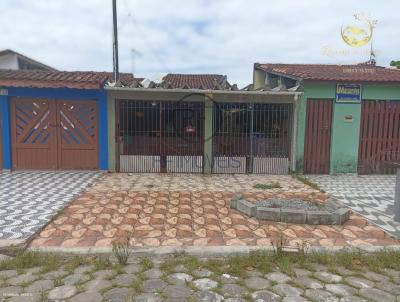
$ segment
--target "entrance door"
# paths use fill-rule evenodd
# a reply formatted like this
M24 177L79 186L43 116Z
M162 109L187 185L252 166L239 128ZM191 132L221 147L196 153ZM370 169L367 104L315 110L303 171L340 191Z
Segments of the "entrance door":
M304 154L304 173L309 174L329 174L330 162L331 133L332 115L332 100L307 100L306 122Z
M396 173L394 169L384 163L386 161L400 161L400 101L362 101L362 112L360 136L359 157L358 170L359 174L387 174Z
M14 169L57 169L57 133L56 128L57 124L54 103L48 100L26 99L17 98L12 100L11 113L12 125L12 160Z
M97 105L95 101L57 101L45 99L31 99L13 98L11 104L12 157L13 169L96 169L98 165L97 138Z

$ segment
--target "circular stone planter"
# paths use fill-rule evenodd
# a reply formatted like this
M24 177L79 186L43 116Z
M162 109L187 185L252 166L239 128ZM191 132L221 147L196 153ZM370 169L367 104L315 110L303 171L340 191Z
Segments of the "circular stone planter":
M343 225L349 218L350 214L350 210L337 201L330 199L325 204L320 204L302 200L274 199L270 199L254 202L250 202L242 198L242 195L235 195L231 201L231 208L235 209L251 217L261 220L266 220L280 222L299 224L322 225Z

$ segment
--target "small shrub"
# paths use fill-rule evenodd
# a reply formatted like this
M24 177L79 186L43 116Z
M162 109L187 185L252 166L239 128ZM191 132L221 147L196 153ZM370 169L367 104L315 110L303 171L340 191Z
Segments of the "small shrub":
M129 237L124 240L119 240L113 241L112 246L113 244L112 250L114 255L118 261L119 265L126 265L131 252L130 249L130 239Z

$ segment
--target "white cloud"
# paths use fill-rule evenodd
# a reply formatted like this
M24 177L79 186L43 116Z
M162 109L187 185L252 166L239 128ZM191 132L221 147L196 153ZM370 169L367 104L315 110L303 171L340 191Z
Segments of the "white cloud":
M374 43L378 53L378 64L387 65L391 59L399 59L398 19L399 1L387 0L383 6L379 1L331 0L286 1L246 0L190 0L186 1L178 0L118 0L120 56L120 70L132 71L133 64L131 48L137 51L134 61L135 74L139 76L150 76L162 72L220 73L227 74L231 82L237 82L242 86L251 82L252 67L254 62L353 63L368 59L365 55L327 57L323 52L323 46L339 51L349 49L340 39L340 26L353 21L352 14L359 12L369 13L378 20ZM0 42L0 48L11 48L62 70L112 70L112 39L111 0L0 0L2 38Z

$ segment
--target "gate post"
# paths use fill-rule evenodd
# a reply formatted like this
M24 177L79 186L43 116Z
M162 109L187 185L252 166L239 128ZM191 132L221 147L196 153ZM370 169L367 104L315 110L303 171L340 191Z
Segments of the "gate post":
M0 95L0 116L1 114L0 121L1 122L0 129L1 133L0 134L0 138L3 142L0 142L0 148L2 148L1 153L0 151L0 156L2 156L2 160L0 160L0 169L11 169L12 165L11 158L11 147L10 114L10 102L9 104L10 98L6 95Z
M212 174L213 160L213 115L214 105L212 100L213 96L212 94L207 94L204 99L205 103L204 112L204 144L203 169L203 173L208 174Z
M115 101L115 97L112 93L111 91L107 91L107 110L108 138L108 170L112 172L116 172L116 138L117 140L116 133L116 120Z

